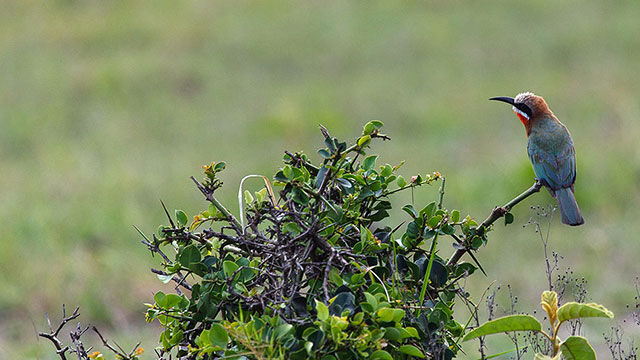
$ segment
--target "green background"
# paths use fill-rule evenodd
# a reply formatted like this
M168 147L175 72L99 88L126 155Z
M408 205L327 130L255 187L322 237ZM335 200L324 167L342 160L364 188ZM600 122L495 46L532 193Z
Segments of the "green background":
M132 224L151 234L165 219L158 200L192 214L205 205L188 177L199 174L201 164L223 160L227 162L221 199L237 214L236 192L240 179L247 174L273 175L286 149L314 155L321 142L318 124L324 124L336 137L354 140L367 120L381 119L393 141L373 146L381 161L396 164L405 159L405 176L437 170L447 177L445 205L482 220L494 206L504 203L532 184L533 176L526 153L524 128L506 105L487 101L490 96L513 96L524 90L541 94L573 134L578 160L576 195L587 223L577 228L562 226L556 213L550 233L550 245L563 256L559 268L570 267L574 277L586 277L591 299L607 305L622 320L630 316L639 268L640 162L640 4L636 1L597 2L331 1L282 2L268 1L48 1L4 0L0 4L0 358L54 359L51 345L35 335L46 327L44 312L57 319L62 305L82 307L82 322L99 324L107 336L130 348L141 338L149 359L159 328L144 323L144 305L157 289L167 289L147 269L157 262L144 250ZM536 212L530 206L554 204L544 191L517 207L513 226L497 225L488 245L477 254L490 276L475 275L469 289L477 299L491 282L511 285L521 311L536 309L546 282L542 244L532 226L523 227ZM601 357L609 354L600 334L615 322L589 321L586 326ZM436 197L437 186L414 192L417 207ZM638 328L630 318L624 325L628 336L638 336ZM492 351L508 350L510 344L497 342ZM412 200L404 192L396 201L401 205ZM465 346L471 360L476 345ZM259 189L257 180L247 187Z

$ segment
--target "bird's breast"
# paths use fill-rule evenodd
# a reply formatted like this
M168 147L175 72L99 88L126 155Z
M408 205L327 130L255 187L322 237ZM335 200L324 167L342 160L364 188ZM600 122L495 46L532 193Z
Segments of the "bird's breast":
M572 146L573 144L571 137L565 126L555 119L542 118L536 121L533 121L531 125L531 130L528 141L530 148L549 153L554 153L565 150L568 146Z

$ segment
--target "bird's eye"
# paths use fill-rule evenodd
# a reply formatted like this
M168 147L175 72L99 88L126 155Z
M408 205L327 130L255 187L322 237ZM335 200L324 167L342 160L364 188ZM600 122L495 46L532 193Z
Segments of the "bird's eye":
M527 105L523 103L515 103L514 106L518 109L525 113L529 118L532 116L532 112L531 108Z

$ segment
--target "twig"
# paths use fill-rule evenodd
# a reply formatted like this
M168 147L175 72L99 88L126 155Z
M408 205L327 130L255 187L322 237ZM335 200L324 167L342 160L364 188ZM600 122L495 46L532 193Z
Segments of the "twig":
M110 344L108 342L102 335L95 326L90 327L98 336L102 342L105 347L106 347L115 354L123 359L131 359L133 356L133 354L136 350L140 344L141 343L138 343L134 346L132 351L127 354L125 352L116 342L115 345L117 349Z
M81 339L82 335L84 335L89 328L88 326L83 329L79 323L78 323L75 331L70 332L69 335L75 347L75 349L71 351L77 354L79 360L89 359L87 352Z
M242 231L242 226L234 216L214 197L211 191L207 189L194 178L196 177L191 176L192 181L193 181L201 192L206 198L210 202L220 211L222 212L225 217L231 221L233 225L238 229L236 229L241 235Z
M445 193L445 183L446 179L443 175L442 178L442 182L441 186L439 190L439 196L438 209L442 209L443 202L443 198Z
M179 274L175 273L177 274L171 274L172 275L177 275L177 279L176 277L172 277L171 280L175 282L176 282L177 286L181 286L190 291L192 290L192 286L186 281L184 277ZM168 276L169 274L161 270L152 268L151 267L150 271L155 274L163 276ZM176 287L176 290L179 291L179 287Z
M76 318L80 315L78 306L74 311L73 314L67 317L66 312L65 306L63 304L63 318L57 328L53 330L48 314L45 314L50 331L49 333L40 332L38 335L51 341L56 348L56 354L58 354L62 360L67 360L65 352L69 350L69 347L64 345L62 341L58 337L59 334L63 327L70 321Z

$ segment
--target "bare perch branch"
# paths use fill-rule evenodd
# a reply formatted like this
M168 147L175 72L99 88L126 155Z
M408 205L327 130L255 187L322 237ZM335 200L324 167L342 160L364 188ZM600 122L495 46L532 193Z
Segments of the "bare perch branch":
M484 232L497 220L506 214L516 205L533 194L539 192L543 184L538 181L537 180L531 187L507 203L503 206L494 208L488 217L481 223L477 230ZM465 248L461 248L456 250L456 251L449 260L447 264L449 266L456 264L460 259L469 249Z
M480 226L486 229L490 226L497 220L503 216L507 213L516 205L531 195L540 191L543 183L536 181L531 187L503 206L495 208L490 215Z

